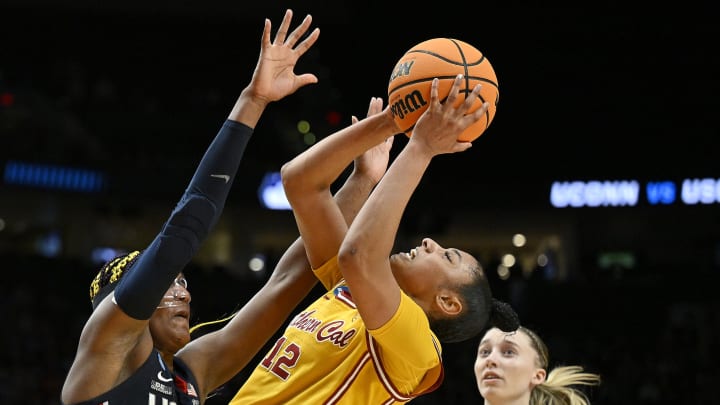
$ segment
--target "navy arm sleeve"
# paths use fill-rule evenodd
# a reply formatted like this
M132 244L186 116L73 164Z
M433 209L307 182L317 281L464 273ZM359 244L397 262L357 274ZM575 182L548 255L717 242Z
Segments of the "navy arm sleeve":
M188 187L159 233L147 248L143 251L127 274L119 281L115 291L115 302L128 315L136 319L149 319L168 288L175 278L190 261L218 220L223 209L231 186L253 129L243 124L234 121L226 120L200 162Z

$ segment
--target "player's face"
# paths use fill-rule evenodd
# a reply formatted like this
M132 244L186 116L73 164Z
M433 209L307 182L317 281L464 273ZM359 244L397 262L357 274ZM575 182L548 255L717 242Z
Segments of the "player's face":
M469 283L472 278L472 269L479 266L477 260L471 255L463 251L452 248L445 248L430 238L424 238L421 245L408 252L398 253L390 256L390 263L395 277L401 289L412 297L431 302L439 292L440 288Z
M190 341L189 326L190 306L191 296L187 288L188 286L187 281L181 272L166 292L164 296L150 320L149 325L155 346L160 350L174 353L184 346Z
M528 403L530 393L534 387L545 380L545 370L539 366L538 355L532 346L530 337L522 332L504 332L496 328L491 328L483 337L480 342L474 367L477 385L480 393L486 401L494 403L507 403L511 402Z

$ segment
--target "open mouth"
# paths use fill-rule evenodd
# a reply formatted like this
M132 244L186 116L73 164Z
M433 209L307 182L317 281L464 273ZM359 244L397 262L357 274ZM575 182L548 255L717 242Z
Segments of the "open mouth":
M407 253L405 253L405 255L408 259L412 260L416 258L417 254L417 249L413 248Z
M487 373L483 373L482 378L484 380L496 380L500 379L500 376L493 372L485 372Z

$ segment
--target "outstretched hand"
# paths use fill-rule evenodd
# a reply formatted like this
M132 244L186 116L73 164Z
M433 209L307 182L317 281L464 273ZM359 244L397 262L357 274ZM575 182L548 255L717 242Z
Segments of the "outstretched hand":
M297 75L294 71L298 59L315 43L319 36L319 28L315 28L303 41L298 42L308 30L313 18L308 14L299 26L288 34L293 14L292 10L288 9L276 34L275 38L271 42L271 21L266 18L261 43L261 52L249 87L255 97L270 102L279 100L286 96L291 94L301 87L319 81L314 74L308 73Z
M387 169L389 161L389 153L393 144L394 136L390 136L380 143L356 158L354 162L354 166L356 171L365 173L376 185L379 182ZM383 112L383 99L379 97L372 97L368 108L367 117L369 117ZM358 123L358 117L352 116L352 124Z
M479 96L481 85L477 84L463 102L458 104L458 97L463 76L459 74L456 78L445 102L441 104L438 94L439 82L437 78L433 80L431 87L431 95L428 109L419 118L409 142L420 143L431 156L442 154L460 152L466 150L473 145L469 142L464 142L457 139L463 131L481 119L485 114L489 106L489 102L484 102L481 107L471 113L467 113Z

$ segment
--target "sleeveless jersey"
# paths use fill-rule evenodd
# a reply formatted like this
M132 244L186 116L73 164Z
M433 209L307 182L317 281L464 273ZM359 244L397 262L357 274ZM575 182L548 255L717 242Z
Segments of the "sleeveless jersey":
M195 378L184 362L177 358L173 360L174 372L168 370L158 351L154 349L145 363L129 378L109 391L93 399L75 404L79 405L200 405L199 395L196 389L197 385Z
M305 405L359 404L364 405L405 403L418 396L433 391L441 384L443 377L440 343L430 329L425 312L409 297L402 292L399 309L386 324L375 330L367 330L352 299L352 295L340 274L336 257L314 271L328 291L293 319L275 344L256 367L253 372L231 401L230 405L264 404Z

